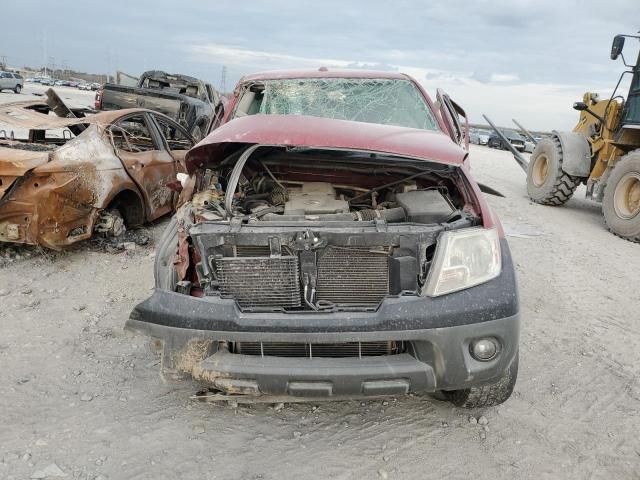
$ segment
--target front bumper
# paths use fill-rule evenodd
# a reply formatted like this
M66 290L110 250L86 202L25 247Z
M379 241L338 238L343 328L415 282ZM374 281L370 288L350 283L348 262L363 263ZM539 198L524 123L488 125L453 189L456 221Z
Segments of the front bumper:
M381 336L380 332L366 332L339 335L341 341L369 341L383 337L396 339L403 338L409 342L410 347L407 352L395 355L356 358L292 358L245 355L230 353L219 340L226 338L257 338L286 340L289 336L245 334L231 335L221 332L201 331L151 324L129 319L126 329L147 334L156 339L163 354L163 368L172 373L188 373L195 379L229 393L283 395L310 397L317 396L388 395L460 389L487 383L497 379L507 370L517 355L519 331L519 315L510 317L472 324L432 329L390 331ZM501 343L501 352L494 360L483 362L473 359L468 346L474 338L495 337ZM320 344L327 334L303 335Z
M359 312L251 313L241 311L233 300L210 297L198 298L157 289L152 296L135 307L125 328L154 338L163 355L163 369L178 373L186 373L223 391L238 393L305 396L380 395L443 390L455 390L488 383L503 375L517 355L519 332L519 312L515 276L507 245L503 245L503 271L497 279L469 289L435 298L410 296L391 297L384 300L376 311ZM404 353L377 357L345 358L294 358L244 355L228 352L228 342L247 342L336 343L343 342L404 341L409 345ZM493 360L484 362L474 359L469 352L473 339L491 337L499 341L502 350Z

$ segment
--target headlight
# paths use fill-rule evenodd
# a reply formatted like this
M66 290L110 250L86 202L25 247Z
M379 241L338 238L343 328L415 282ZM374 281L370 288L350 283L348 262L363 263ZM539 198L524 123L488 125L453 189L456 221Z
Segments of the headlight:
M496 229L471 228L457 231L443 232L439 237L434 258L422 291L423 295L432 296L438 296L471 287L488 281L498 276L501 271L501 259L500 242Z

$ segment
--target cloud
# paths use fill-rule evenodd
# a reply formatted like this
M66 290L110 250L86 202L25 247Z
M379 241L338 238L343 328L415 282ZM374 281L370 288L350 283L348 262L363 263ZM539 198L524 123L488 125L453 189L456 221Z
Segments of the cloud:
M323 66L347 67L355 62L343 60L327 58L319 58L300 56L276 52L269 52L219 44L205 44L203 45L191 45L188 49L192 56L192 60L204 62L211 62L217 64L232 65L259 68L309 68Z
M29 17L30 35L24 35L24 22L5 22L0 30L0 43L10 64L40 66L55 59L55 63L68 63L72 68L94 72L121 70L134 74L153 68L194 75L220 86L222 65L226 66L226 88L244 74L262 70L282 68L370 68L411 72L433 93L433 86L440 86L464 104L473 119L480 119L483 112L508 121L513 115L532 128L571 128L578 117L570 106L586 89L604 94L613 87L623 66L609 60L609 50L614 34L637 32L637 0L608 0L606 9L599 0L513 0L507 4L502 0L398 0L392 4L384 0L325 0L321 2L277 0L255 0L238 5L237 0L196 1L150 0L130 1L125 10L91 5L78 9L75 2L59 2L43 16L33 14L42 10L41 0L23 0L3 5L3 19ZM636 59L638 42L627 42L625 56ZM73 17L73 29L55 29L52 25L64 24Z
M265 69L314 68L323 65L333 68L361 68L403 72L415 78L434 97L437 88L442 88L464 107L473 123L484 122L482 114L486 114L496 122L503 125L510 125L513 117L520 120L528 127L534 129L571 129L578 118L570 106L581 97L587 86L578 84L523 82L516 73L490 73L482 79L476 78L478 74L426 68L412 65L374 64L355 59L335 58L320 58L292 55L284 53L249 49L221 44L190 45L188 49L194 61L233 65L240 70L248 73Z
M514 82L519 80L519 79L518 75L514 74L505 74L493 73L489 78L489 82L499 83Z

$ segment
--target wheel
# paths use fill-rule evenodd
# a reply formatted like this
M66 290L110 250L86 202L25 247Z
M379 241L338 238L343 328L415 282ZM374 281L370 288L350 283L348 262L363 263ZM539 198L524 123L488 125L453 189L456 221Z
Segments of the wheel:
M569 200L580 183L580 179L567 174L562 170L563 154L560 142L557 137L549 137L538 142L531 155L527 173L527 191L531 200L537 203L547 205L561 205Z
M158 243L155 259L154 272L156 288L171 291L175 291L175 287L178 279L175 267L172 260L176 253L178 246L178 230L177 217L174 215L164 231Z
M517 353L509 368L504 372L503 376L494 383L462 390L450 391L443 392L446 398L456 406L467 408L475 408L496 406L506 401L511 395L515 386L517 377L519 356Z
M611 232L630 241L640 243L640 150L635 150L625 155L616 163L606 184L604 192L602 209L606 225Z
M192 136L196 142L196 143L203 139L203 132L200 126L198 125L197 125L192 129L191 134Z
M19 84L14 88L14 92L17 94L20 94L21 92L21 88L22 88Z
M117 238L123 235L126 230L125 223L121 213L116 209L110 209L106 210L102 210L98 215L93 231L97 233L101 233L106 237L113 238Z

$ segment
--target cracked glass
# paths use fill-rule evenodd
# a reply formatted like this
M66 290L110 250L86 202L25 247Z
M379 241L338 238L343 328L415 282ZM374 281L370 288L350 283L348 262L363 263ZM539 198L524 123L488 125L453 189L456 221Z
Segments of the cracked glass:
M438 130L436 121L429 107L419 91L413 83L407 80L391 79L370 79L323 78L319 79L289 79L265 81L263 90L256 95L250 113L282 115L305 115L380 124L391 125L428 130Z

